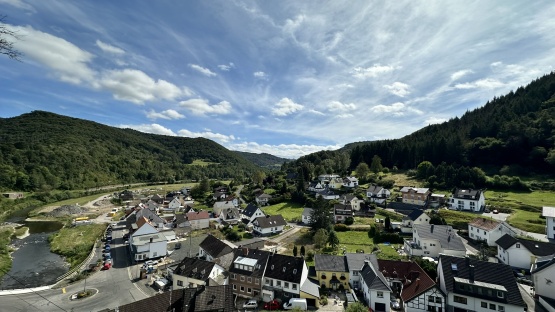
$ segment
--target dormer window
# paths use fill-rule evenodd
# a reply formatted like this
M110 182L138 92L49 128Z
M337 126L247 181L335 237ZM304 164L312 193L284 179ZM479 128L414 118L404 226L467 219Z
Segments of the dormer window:
M516 246L516 248L520 248L520 243L517 243Z
M286 267L283 267L283 270L281 271L285 272L286 271Z
M272 263L271 267L272 271L274 269L274 265Z
M504 295L502 291L497 291L497 297L499 298L503 298L504 296Z
M293 272L293 274L296 274L297 273L297 269L294 269Z

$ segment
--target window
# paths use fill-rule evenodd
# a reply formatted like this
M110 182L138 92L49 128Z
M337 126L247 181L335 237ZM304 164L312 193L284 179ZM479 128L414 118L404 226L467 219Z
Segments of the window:
M257 278L255 280L255 284L258 285L259 285L260 280Z
M440 297L435 297L435 303L442 303L442 298Z
M269 280L267 279L265 279L265 284L268 285L269 284Z
M377 297L379 298L383 298L384 296L383 292L382 291L378 291L377 293Z
M247 293L251 293L252 292L251 288L247 288Z
M431 312L435 312L438 311L435 306L431 306L429 305L427 309L427 311Z
M502 291L497 291L497 297L502 298L504 297L504 295Z
M464 297L457 296L455 294L454 298L454 302L467 305L467 299L468 298Z
M516 248L520 248L520 243L517 243L516 246Z
M289 283L288 282L284 282L284 288L289 288Z
M177 286L183 286L183 281L179 280L177 280Z
M245 291L244 286L241 286L240 289L241 292L244 292Z
M359 271L353 271L353 276L358 276L359 275Z
M491 303L489 305L489 309L492 310L496 310L496 305Z
M292 285L292 289L295 290L297 290L297 284L293 283Z
M504 306L498 305L497 308L498 306L498 311L504 312L505 311Z
M276 281L276 286L279 286L280 288L281 284L281 281L277 280L279 281Z
M434 302L434 296L429 296L428 301L430 302Z
M252 278L250 277L248 277L247 280L248 283L252 283Z
M241 276L240 279L241 281L245 281L245 277L243 276Z
M487 302L482 301L481 303L481 307L483 308L487 308L488 306Z
M235 284L233 284L233 290L237 290L237 285Z
M232 273L234 274L231 274L231 278L235 280L236 278L236 274Z

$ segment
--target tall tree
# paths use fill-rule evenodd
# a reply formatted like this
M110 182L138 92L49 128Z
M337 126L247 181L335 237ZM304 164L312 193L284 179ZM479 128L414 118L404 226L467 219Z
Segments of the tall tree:
M253 175L252 179L254 184L258 185L262 185L265 178L266 178L266 174L262 171L256 171Z
M316 248L320 248L325 247L327 242L328 242L328 232L324 229L318 229L314 235L313 238L314 243Z
M20 51L16 50L14 46L14 41L19 39L17 32L12 30L8 25L4 23L5 17L6 16L0 15L0 54L3 54L14 60L19 60L22 55Z
M338 237L335 231L332 230L328 235L328 242L334 251L335 250L336 250L340 242Z
M330 230L332 222L331 206L328 201L319 196L316 200L313 201L313 207L312 209L310 226L311 226L313 232L314 232L320 229Z
M305 255L305 247L303 244L300 249L300 254L303 258Z
M370 169L373 173L380 173L383 168L381 161L382 161L380 157L378 155L374 155L371 162Z
M362 180L365 179L368 174L370 170L368 166L365 162L362 162L358 164L355 170L355 173L358 178Z
M389 216L386 216L385 220L384 221L384 226L386 230L390 230L391 226L391 220Z
M295 245L293 249L293 253L294 257L296 257L298 252L297 246Z

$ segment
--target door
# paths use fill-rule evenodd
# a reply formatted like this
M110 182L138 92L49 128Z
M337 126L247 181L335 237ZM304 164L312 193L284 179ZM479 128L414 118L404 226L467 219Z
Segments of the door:
M386 311L386 308L385 303L375 303L375 311L378 312L382 312Z

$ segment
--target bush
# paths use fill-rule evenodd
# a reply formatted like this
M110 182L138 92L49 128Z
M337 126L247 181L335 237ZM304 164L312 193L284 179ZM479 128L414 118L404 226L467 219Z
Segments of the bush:
M306 261L312 261L314 257L314 252L311 250L309 250L306 255Z
M320 298L320 305L326 305L328 304L328 300L327 296L323 295ZM325 286L322 286L322 290L324 290Z
M352 225L354 222L354 218L352 217L348 217L347 219L346 217L345 224L348 225Z
M226 239L227 239L231 241L237 241L241 240L241 236L238 232L234 230L231 230L226 233Z
M343 224L335 224L334 226L334 230L337 232L344 232L349 231L349 227L348 229L347 225Z

